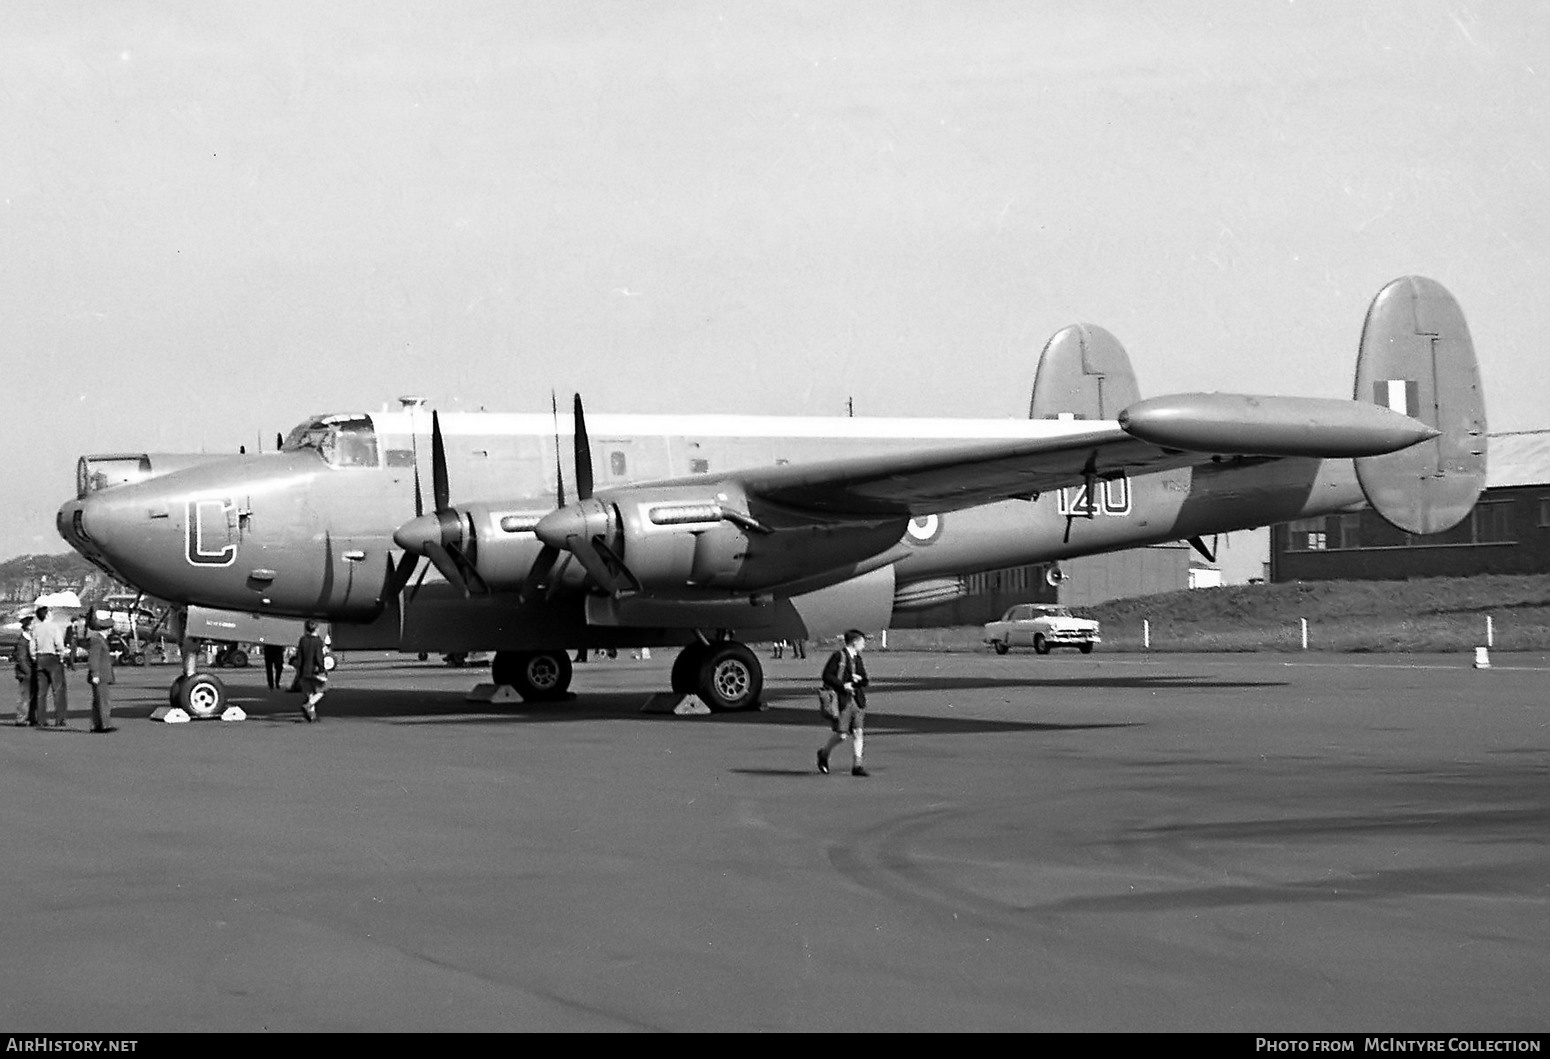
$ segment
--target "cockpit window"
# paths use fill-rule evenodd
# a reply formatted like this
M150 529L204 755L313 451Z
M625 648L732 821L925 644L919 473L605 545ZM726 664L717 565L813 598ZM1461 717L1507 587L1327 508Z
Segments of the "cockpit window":
M316 450L324 461L335 467L374 467L378 465L378 452L375 431L369 415L331 415L313 418L298 425L285 439L281 447L283 451Z

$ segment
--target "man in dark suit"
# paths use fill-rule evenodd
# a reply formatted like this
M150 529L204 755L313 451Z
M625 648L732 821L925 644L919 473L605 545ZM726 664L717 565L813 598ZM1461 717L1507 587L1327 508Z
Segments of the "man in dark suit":
M309 723L317 720L316 707L326 689L327 673L325 660L326 651L323 639L318 633L318 622L309 618L305 624L305 632L298 642L295 662L298 682L302 691L307 697L302 707L303 716Z
M32 615L24 615L19 620L20 632L12 653L15 676L18 683L18 697L14 721L17 727L33 724L35 688L33 649L31 635Z
M110 687L115 681L114 667L103 626L92 613L87 615L87 679L92 691L92 732L105 733L117 731L111 723L111 698Z
M263 654L265 663L267 684L270 689L278 689L281 685L284 664L285 650L283 644L271 644L265 643L263 647Z

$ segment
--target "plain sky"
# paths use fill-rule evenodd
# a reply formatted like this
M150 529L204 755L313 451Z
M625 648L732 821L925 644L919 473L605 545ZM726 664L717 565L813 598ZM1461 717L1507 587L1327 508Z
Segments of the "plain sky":
M1198 389L1348 397L1363 313L1382 283L1412 271L1437 278L1461 299L1480 353L1491 430L1550 428L1550 370L1539 348L1549 324L1550 5L1534 0L915 2L186 3L0 1L0 418L9 441L0 511L0 556L65 550L52 525L81 452L250 449L317 411L370 410L413 393L444 409L547 411L550 391L583 393L590 411L842 414L848 396L860 415L1024 416L1037 355L1049 334L1076 320L1103 324L1126 342L1145 395Z

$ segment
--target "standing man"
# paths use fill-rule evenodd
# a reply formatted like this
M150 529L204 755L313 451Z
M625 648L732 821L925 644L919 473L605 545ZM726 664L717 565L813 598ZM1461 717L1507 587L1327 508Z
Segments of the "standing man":
M303 716L309 723L317 720L316 707L326 689L327 673L325 663L325 647L323 639L317 632L318 622L309 618L305 623L305 631L297 646L296 662L297 678L302 691L307 697L302 708Z
M111 701L110 686L116 681L112 659L102 626L89 611L86 621L87 633L87 679L92 691L92 732L105 733L117 731L111 723Z
M269 689L278 689L281 685L284 664L285 650L284 645L264 643L263 648L263 654L265 663L267 684Z
M828 775L830 754L848 738L853 738L853 776L864 777L869 775L864 765L864 720L866 704L865 688L869 680L861 655L866 643L865 634L852 628L844 633L844 646L829 658L823 670L822 683L837 692L839 715L834 723L834 730L825 746L817 752L817 766L821 773Z
M24 615L19 619L20 633L13 648L12 657L16 679L18 683L18 695L14 723L18 728L34 723L34 699L35 695L34 654L30 630L34 619L34 615Z
M36 610L36 619L32 631L34 655L35 690L34 703L35 725L43 728L46 709L46 701L51 691L54 703L53 727L65 727L68 708L64 669L62 659L65 649L63 629L49 619L49 607L40 605Z

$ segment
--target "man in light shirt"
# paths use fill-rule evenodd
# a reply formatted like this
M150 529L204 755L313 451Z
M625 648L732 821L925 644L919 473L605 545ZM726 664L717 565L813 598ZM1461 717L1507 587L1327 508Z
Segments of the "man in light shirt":
M53 727L65 727L68 707L63 658L66 649L64 631L60 626L49 620L49 607L41 606L36 609L36 620L32 628L36 683L34 706L35 712L35 725L44 727L47 699L52 691L54 707Z

